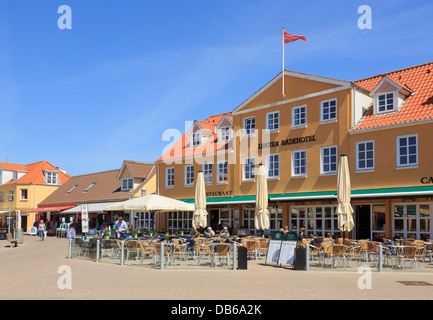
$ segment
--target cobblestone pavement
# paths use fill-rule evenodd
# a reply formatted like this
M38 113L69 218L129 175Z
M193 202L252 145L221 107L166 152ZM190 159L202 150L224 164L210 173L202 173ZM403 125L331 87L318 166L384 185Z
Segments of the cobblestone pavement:
M264 264L262 260L248 260L248 270L240 270L234 271L223 268L212 270L208 268L183 270L175 269L162 270L93 262L67 258L68 248L68 240L48 237L44 242L37 237L24 235L24 243L15 248L10 248L7 240L0 241L0 280L1 286L0 299L7 300L33 299L40 300L56 299L61 300L90 299L121 300L275 300L360 299L364 300L395 299L433 299L433 286L423 285L405 285L399 281L412 281L412 284L433 284L433 272L372 272L371 277L371 288L359 288L367 283L361 277L366 274L358 274L357 270L342 272L333 270L319 271L297 271L287 268ZM71 289L59 287L59 279L65 275L61 266L66 266L71 272Z

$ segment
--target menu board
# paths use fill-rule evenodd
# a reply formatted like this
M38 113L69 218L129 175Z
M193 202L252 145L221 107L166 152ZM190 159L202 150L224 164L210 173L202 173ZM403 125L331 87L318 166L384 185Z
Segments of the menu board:
M89 228L88 213L88 206L86 205L82 205L82 213L81 211L82 217L82 232L85 233L89 232Z
M266 259L265 263L269 262L273 262L278 263L280 255L280 253L282 242L281 240L275 240L271 239L269 242L269 244Z
M294 263L294 258L295 250L297 243L297 241L292 241L288 240L290 241L282 241L281 248L279 254L279 264L286 264L293 265Z

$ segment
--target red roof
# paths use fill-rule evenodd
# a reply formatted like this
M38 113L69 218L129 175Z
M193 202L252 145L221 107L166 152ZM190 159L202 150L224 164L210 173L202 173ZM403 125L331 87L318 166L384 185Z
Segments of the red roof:
M4 184L45 184L44 173L46 170L58 172L58 178L61 184L67 181L70 177L69 175L46 161L42 161L27 165L14 164L6 163L0 163L0 168L13 171L17 170L22 171L28 171L22 177L14 181L10 181Z
M227 113L212 116L202 121L196 121L197 124L204 130L212 132L212 135L206 140L204 144L194 148L190 144L191 138L189 134L185 133L165 154L156 161L160 161L177 159L186 157L197 156L215 153L220 151L224 151L228 149L228 143L218 143L218 139L217 134L215 128L226 115L232 122L233 120L231 112Z
M433 62L383 74L353 82L354 84L371 92L385 76L406 89L413 93L405 101L401 109L397 112L379 115L374 115L372 107L353 130L358 130L405 123L428 119L433 119Z

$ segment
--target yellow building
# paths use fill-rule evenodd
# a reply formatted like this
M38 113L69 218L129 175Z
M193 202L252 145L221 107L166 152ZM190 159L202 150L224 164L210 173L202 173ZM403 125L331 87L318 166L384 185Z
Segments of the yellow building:
M28 228L32 227L36 217L36 213L21 213L21 212L37 208L40 203L70 178L68 174L46 161L43 161L27 165L4 163L0 163L0 217L2 226L6 226L11 216L11 223L18 223L18 228L22 228L24 232L28 232Z
M266 164L268 175L269 205L271 232L287 224L294 232L305 226L307 233L319 236L329 233L338 234L336 210L336 190L338 162L341 154L348 155L352 186L352 202L356 227L349 237L377 239L396 237L431 238L430 214L433 210L433 181L431 167L433 156L429 141L433 135L433 77L431 72L433 62L352 82L288 71L281 73L230 113L210 117L203 121L197 121L156 163L158 167L158 188L160 194L190 202L194 201L194 179L198 171L203 171L205 175L209 217L208 224L217 230L226 224L236 232L254 233L255 184L255 169L261 163ZM170 213L166 218L166 227L169 231L191 228L188 213ZM282 76L285 77L285 97L282 96Z

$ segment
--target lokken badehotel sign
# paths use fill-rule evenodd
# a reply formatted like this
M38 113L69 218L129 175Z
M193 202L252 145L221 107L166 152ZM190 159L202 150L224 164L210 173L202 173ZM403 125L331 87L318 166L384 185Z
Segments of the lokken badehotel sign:
M269 148L284 146L295 144L310 142L312 142L316 141L315 135L309 135L311 136L306 136L295 138L287 139L279 141L275 141L264 143L262 143L258 145L258 149Z

